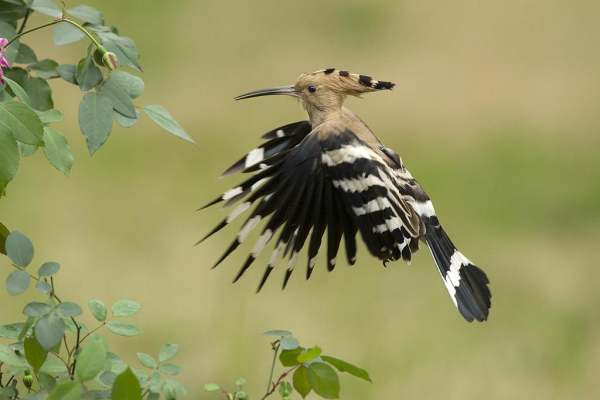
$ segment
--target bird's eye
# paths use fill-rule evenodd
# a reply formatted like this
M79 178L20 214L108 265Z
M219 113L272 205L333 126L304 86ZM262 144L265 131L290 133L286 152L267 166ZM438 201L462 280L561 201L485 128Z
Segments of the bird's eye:
M317 89L315 86L311 85L309 86L307 87L309 88L307 88L310 93L314 93L318 90Z

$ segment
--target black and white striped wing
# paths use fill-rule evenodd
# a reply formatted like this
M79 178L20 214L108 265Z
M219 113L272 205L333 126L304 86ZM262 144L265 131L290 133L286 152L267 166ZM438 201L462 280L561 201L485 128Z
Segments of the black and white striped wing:
M285 151L297 145L311 130L311 125L309 121L298 121L272 130L263 135L262 138L267 140L266 142L251 151L226 170L222 175L228 175L245 170L253 171L258 166L263 166L268 165L273 161L272 157Z
M251 265L268 244L276 236L274 248L258 288L259 291L281 258L288 257L283 286L285 287L297 264L299 252L306 246L308 250L307 278L311 276L324 235L327 230L327 266L330 271L334 269L340 244L344 241L348 263L353 264L356 260L356 234L359 230L370 252L384 262L401 258L408 260L418 244L419 224L417 215L401 196L395 173L378 153L362 142L350 131L328 135L314 131L307 135L295 146L272 155L252 177L208 204L224 201L228 203L241 202L207 237L221 229L247 210L255 206L233 242L215 265L219 264L238 247L262 221L266 221L257 242L234 280L238 280Z

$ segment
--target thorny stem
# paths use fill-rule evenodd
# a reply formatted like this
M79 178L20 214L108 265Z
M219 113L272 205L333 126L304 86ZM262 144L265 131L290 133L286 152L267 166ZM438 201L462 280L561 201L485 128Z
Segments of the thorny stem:
M18 34L12 38L10 40L5 47L5 48L9 46L20 37L30 33L62 22L68 23L74 26L86 35L98 49L105 49L92 34L80 24L63 16L60 18L55 20L31 29L25 31L21 31L24 27L26 20L23 21L23 24Z

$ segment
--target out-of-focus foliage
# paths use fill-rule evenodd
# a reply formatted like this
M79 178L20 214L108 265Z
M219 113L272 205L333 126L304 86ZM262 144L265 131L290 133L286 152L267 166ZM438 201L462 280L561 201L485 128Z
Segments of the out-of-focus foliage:
M0 337L5 343L0 344L0 399L12 400L23 399L39 400L50 399L108 398L133 400L138 399L178 398L186 393L184 387L172 377L181 373L181 368L170 360L177 354L178 346L174 344L166 344L159 350L158 361L144 353L138 353L138 360L144 368L131 368L115 353L111 351L102 333L110 332L116 335L128 337L137 335L141 332L130 320L141 308L137 302L125 298L112 304L110 312L101 300L93 299L88 302L88 310L75 302L66 301L56 292L57 276L61 265L53 261L42 263L36 271L32 265L34 258L34 247L29 238L16 230L1 239L14 270L7 277L5 285L7 292L14 296L29 292L37 291L43 300L30 301L23 308L21 321L0 325ZM81 319L88 311L96 321L91 325L84 324Z
M265 335L277 338L271 345L273 352L273 361L266 391L260 398L265 399L277 393L282 400L289 400L295 390L302 398L306 398L311 392L324 399L335 399L340 398L341 385L337 371L350 374L355 377L372 382L367 371L348 362L334 357L324 355L320 347L316 346L308 348L302 347L290 331L282 330L273 330L265 333ZM226 389L215 383L209 383L204 385L205 390L209 392L217 392L219 396L224 397L229 400L248 400L249 396L244 389L247 380L239 377L235 382L236 389L232 391ZM277 359L283 369L281 373L276 372Z
M116 67L126 67L136 72L142 72L137 47L131 38L120 35L116 27L107 24L101 12L91 6L83 5L61 10L52 0L41 0L27 1L15 0L0 2L0 37L12 40L2 50L10 67L4 68L5 82L0 87L0 140L2 156L0 160L0 194L14 177L20 164L20 159L34 154L41 147L50 163L64 175L70 172L74 158L65 136L51 125L63 121L63 113L55 108L50 80L57 78L78 86L83 94L79 109L79 124L90 154L94 154L108 139L112 131L114 122L126 128L136 125L140 114L133 101L144 92L144 82L141 77ZM32 47L24 43L25 35L53 27L53 41L56 46L71 44L87 38L91 41L85 56L77 62L61 64L50 58L39 59ZM144 111L163 128L182 139L192 142L194 141L163 107L155 105L144 106ZM28 29L27 23L36 11L55 19L37 27Z

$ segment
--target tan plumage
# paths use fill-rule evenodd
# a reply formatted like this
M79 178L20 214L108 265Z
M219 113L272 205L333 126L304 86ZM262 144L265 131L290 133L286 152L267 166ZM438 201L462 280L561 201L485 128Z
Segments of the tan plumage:
M323 235L327 231L327 266L330 271L334 269L340 242L344 239L348 262L353 265L356 260L355 236L358 231L371 254L386 263L402 258L408 262L422 240L430 249L442 278L455 305L467 321L487 319L491 302L487 276L456 249L440 225L430 199L403 164L399 156L384 145L358 116L343 105L347 97L395 87L392 82L374 80L368 76L329 68L300 76L294 85L249 92L236 98L241 99L276 94L293 96L300 99L309 117L309 121L301 121L275 129L264 135L267 142L250 152L227 170L226 174L242 171L255 173L252 177L210 202L208 206L224 200L227 205L242 201L207 237L220 230L256 204L236 238L215 266L219 264L247 238L250 232L266 220L262 233L234 281L239 279L279 231L279 235L259 286L259 291L281 258L289 255L283 286L286 286L298 260L298 254L308 241L307 279L313 271Z

